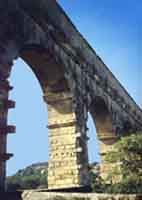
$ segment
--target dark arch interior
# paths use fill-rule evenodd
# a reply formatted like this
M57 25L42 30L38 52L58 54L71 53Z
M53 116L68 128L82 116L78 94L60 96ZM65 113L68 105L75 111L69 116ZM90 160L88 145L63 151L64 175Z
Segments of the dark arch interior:
M95 125L96 125L96 129L99 140L103 141L104 143L107 142L108 144L107 138L110 137L110 138L114 136L114 134L112 122L112 118L108 108L107 105L102 97L96 96L94 100L92 102L90 106L90 112L94 121ZM108 141L111 142L111 140Z
M100 97L96 97L92 103L91 108L91 112L94 112L95 115L99 115L100 118L101 116L101 118L106 115L108 115L108 109L106 105L104 100Z
M33 47L28 48L28 46L26 50L25 48L21 53L21 57L31 68L37 77L43 89L44 89L45 85L47 87L49 92L51 91L54 92L60 91L69 90L69 88L64 76L64 69L62 65L59 65L59 63L56 63L55 59L52 54L45 49L37 48Z

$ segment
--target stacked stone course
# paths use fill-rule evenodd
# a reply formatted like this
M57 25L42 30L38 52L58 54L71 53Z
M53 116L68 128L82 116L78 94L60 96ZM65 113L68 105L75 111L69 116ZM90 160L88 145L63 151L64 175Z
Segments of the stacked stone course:
M8 80L7 79L9 75L9 71L11 70L11 65L1 63L0 66L0 190L4 190L5 189L5 185L6 167L6 161L10 159L13 155L14 154L7 153L7 145L6 147L7 141L7 134L15 132L15 126L13 126L7 125L7 121L8 109L16 107L15 106L15 102L8 99L10 89L11 91L12 89L12 88L9 84Z
M76 117L75 113L73 109L72 96L68 92L58 93L49 94L45 94L45 98L48 104L48 126L49 130L50 150L51 154L50 156L48 174L48 189L72 188L77 187L84 186L84 182L85 180L81 180L84 172L89 166L85 166L85 160L81 160L81 156L83 149L83 145L81 145L81 133L77 132L77 124ZM87 160L86 163L88 165Z
M55 189L85 186L89 184L88 158L87 143L87 128L86 124L87 120L88 112L90 112L95 123L97 131L98 137L101 141L101 145L100 150L102 157L110 150L118 138L126 133L130 133L142 130L142 112L127 92L109 70L101 59L77 30L56 1L50 0L1 0L0 3L1 10L0 15L0 79L0 187L4 189L5 177L5 161L10 158L11 154L7 154L6 147L7 133L13 133L15 128L7 125L7 121L8 109L15 106L14 102L8 100L8 94L10 89L12 89L7 80L10 74L12 65L11 61L21 57L29 65L36 76L43 90L48 107L49 121L48 126L50 134L51 151L51 155L49 163L49 169L48 184L50 189ZM68 85L68 90L64 89L64 85ZM102 169L102 173L106 172L106 167ZM47 85L48 90L44 90Z

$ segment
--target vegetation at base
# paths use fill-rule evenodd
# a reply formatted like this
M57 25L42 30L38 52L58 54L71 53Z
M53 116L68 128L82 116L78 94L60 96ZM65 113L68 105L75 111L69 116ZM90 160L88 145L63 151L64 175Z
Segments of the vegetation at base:
M92 184L93 192L102 193L127 193L125 194L133 193L137 194L142 193L142 132L137 134L133 134L129 136L122 137L115 145L114 149L115 151L110 152L106 157L106 161L108 164L119 163L119 167L111 168L110 166L110 172L106 180L104 180L100 177L99 168L97 163L90 165L91 182ZM28 167L24 170L20 170L13 176L7 178L8 190L13 191L19 189L26 189L47 188L47 173L48 163L44 163L40 164L39 163ZM114 177L118 178L119 181L113 181Z
M7 178L7 187L9 191L13 191L23 189L30 189L45 188L43 187L47 188L47 163L39 164L40 163L33 165L32 165L23 170L19 170L14 176L8 177Z
M101 179L101 177L97 174L92 174L92 185L94 192L107 193L127 193L125 194L134 193L142 193L142 133L136 133L138 134L133 134L129 136L122 137L115 145L114 151L113 151L106 156L106 161L110 164L118 162L119 163L119 167L113 168L113 170L110 169L110 172L107 179L105 181ZM115 176L120 181L116 181L116 183L113 183L113 179Z

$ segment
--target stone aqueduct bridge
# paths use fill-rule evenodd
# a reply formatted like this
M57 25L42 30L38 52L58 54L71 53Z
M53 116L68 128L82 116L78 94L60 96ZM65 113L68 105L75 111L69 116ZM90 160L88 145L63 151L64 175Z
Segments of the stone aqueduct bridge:
M2 190L5 186L6 166L6 161L13 155L6 152L7 134L15 131L15 127L7 124L8 109L14 107L15 103L8 98L8 93L12 88L9 84L8 79L10 75L14 60L20 57L27 63L34 73L39 81L43 92L44 99L48 106L48 123L51 153L49 163L49 169L48 184L50 189L85 187L89 185L87 141L88 140L86 123L88 114L90 112L96 126L98 137L101 142L101 154L103 155L109 151L116 140L127 132L134 132L142 129L142 112L133 100L96 53L89 45L77 30L56 1L50 0L1 0L0 3L0 186Z

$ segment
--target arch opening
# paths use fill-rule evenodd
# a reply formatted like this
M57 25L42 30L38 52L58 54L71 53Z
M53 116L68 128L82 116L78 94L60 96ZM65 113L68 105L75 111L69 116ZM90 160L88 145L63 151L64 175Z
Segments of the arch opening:
M96 96L94 100L92 102L90 106L90 112L96 126L96 129L99 140L103 142L104 144L109 145L113 144L114 142L114 140L112 139L116 138L116 136L113 129L112 117L107 104L106 104L104 99L102 97Z
M27 72L24 77L24 70L18 72L22 74L24 81L22 80L21 84L13 83L18 87L19 91L14 90L14 96L12 93L11 97L17 100L15 95L21 93L20 97L25 100L20 102L25 105L26 103L26 108L18 102L18 107L22 108L21 113L21 118L23 126L21 132L26 132L30 129L34 134L28 134L28 139L24 140L19 133L19 141L19 146L23 151L19 150L18 154L15 154L14 160L9 161L9 167L11 164L12 171L16 172L16 170L20 169L28 165L36 162L47 161L48 157L49 150L52 146L51 144L49 149L48 147L47 127L41 123L42 118L39 113L37 113L33 107L35 104L35 108L40 108L39 104L43 104L43 100L38 101L37 106L35 103L36 98L32 101L31 95L34 99L34 91L37 95L39 89L40 97L44 96L43 97L47 107L48 104L48 129L53 129L52 126L57 125L52 119L54 116L56 119L64 116L65 120L68 120L70 114L74 116L72 113L73 111L71 105L71 97L69 89L67 82L64 77L64 73L62 67L58 67L54 60L49 57L45 52L41 52L41 48L35 48L35 47L28 50L24 50L21 54L22 61L21 59L17 61L17 68L21 66L20 62L22 62L24 66L25 61L28 65L27 71L32 71L36 78L28 76ZM17 150L11 147L17 147L15 139L15 141L9 138L8 149L14 152ZM13 72L15 75L18 79L20 75L15 72L16 67L15 65L12 73L11 80L13 77ZM9 113L9 122L16 121L18 120L12 119L14 113ZM47 122L47 114L44 113L44 123ZM32 127L31 125L34 120L38 115L38 119ZM46 137L43 137L43 140L39 139L43 136L40 135L44 133L46 132ZM31 80L35 81L33 88L31 88ZM35 134L39 130L40 133L38 138ZM20 132L19 126L17 126L17 131ZM43 148L43 151L39 151L39 148ZM12 173L9 169L8 173L9 175ZM27 114L31 109L31 114ZM21 162L20 163L16 162L16 159ZM49 135L50 143L52 140ZM30 103L31 108L27 106ZM15 114L19 115L16 110ZM13 168L16 164L16 169ZM37 85L38 89L34 86ZM40 131L39 129L38 125L40 126ZM28 162L28 156L30 160ZM45 142L47 144L44 146ZM60 105L63 103L63 106ZM34 146L34 142L35 144L35 149ZM58 154L58 151L55 153ZM32 152L33 148L34 152ZM42 114L38 109L39 112ZM34 154L29 153L31 152Z
M40 48L31 48L24 49L21 53L21 57L30 67L36 76L41 86L45 102L48 106L48 127L50 134L49 133L50 149L50 157L48 165L48 188L50 189L71 188L85 186L89 186L88 165L88 158L87 154L81 156L81 152L86 152L86 142L84 138L81 133L77 133L77 125L76 114L74 110L73 103L73 96L70 91L68 83L64 75L64 66L63 66L56 62L56 58L50 55L50 53Z
M8 151L14 153L14 157L8 161L8 175L14 175L17 171L35 163L46 162L48 161L48 140L47 119L47 110L42 98L43 94L39 83L33 72L31 70L24 62L22 59L18 59L15 65L14 65L10 79L10 83L15 87L10 94L10 99L16 100L16 105L15 109L9 111L8 120L9 124L16 124L16 135L8 135Z
M88 135L89 139L88 144L88 149L89 163L91 164L95 164L100 163L100 153L99 140L97 135L96 126L92 117L90 113L88 113L87 128L88 126Z
M96 126L96 130L99 141L100 151L100 161L101 159L100 168L100 176L106 181L109 174L109 169L113 167L112 165L107 163L105 160L105 156L114 149L114 145L118 139L117 135L114 130L113 127L112 117L110 111L109 112L109 107L106 103L104 99L101 97L97 96L92 102L90 106L90 113Z

